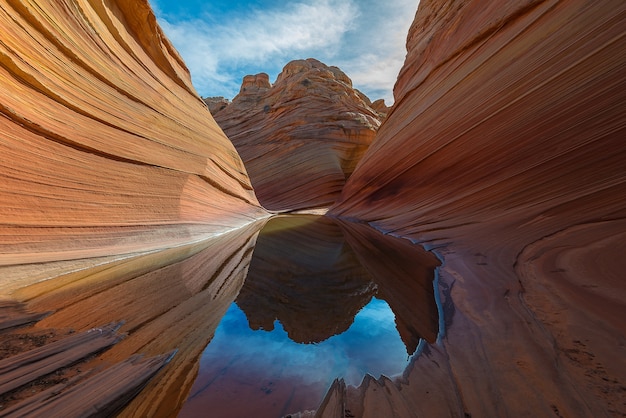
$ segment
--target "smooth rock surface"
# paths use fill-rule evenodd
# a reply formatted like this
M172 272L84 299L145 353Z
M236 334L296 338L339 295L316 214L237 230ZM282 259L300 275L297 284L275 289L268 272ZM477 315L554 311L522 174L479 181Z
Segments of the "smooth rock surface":
M15 292L15 297L25 302L30 309L37 312L55 311L50 315L36 324L36 328L84 331L95 327L103 321L124 321L121 331L130 334L110 349L94 358L80 368L84 370L108 368L129 358L138 352L149 357L177 350L170 362L119 415L139 417L168 417L175 416L186 398L196 376L200 355L212 337L222 317L239 292L244 282L258 233L265 221L259 221L201 242L132 257L108 265L85 269L24 287Z
M337 67L328 66L314 59L290 61L278 76L275 83L271 85L267 73L245 76L240 91L230 104L214 113L215 119L235 146L243 159L256 193L263 206L271 210L294 210L329 206L336 200L346 180L374 138L382 117L378 112L370 107L369 99L353 88L351 80Z
M332 215L364 221L388 233L425 243L443 258L438 285L446 323L445 337L427 349L407 370L403 380L371 379L340 397L355 416L382 416L396 410L397 416L516 416L619 417L626 415L624 399L626 376L626 287L623 280L626 227L626 105L626 4L619 2L496 1L492 2L422 0L407 40L408 55L395 87L395 103L376 139L345 186L340 203L330 211Z
M18 1L0 0L0 84L3 92L0 105L0 265L56 261L116 255L177 245L241 226L266 215L256 200L242 162L231 143L213 120L206 106L192 87L188 70L159 27L147 1L78 0L74 1Z

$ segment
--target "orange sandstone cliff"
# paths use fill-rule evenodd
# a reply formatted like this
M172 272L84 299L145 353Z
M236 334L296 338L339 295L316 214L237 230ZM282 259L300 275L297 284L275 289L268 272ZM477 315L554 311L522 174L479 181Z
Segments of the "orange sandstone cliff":
M0 111L0 265L34 262L55 262L87 257L98 257L171 246L243 225L265 215L255 197L243 164L232 145L211 117L207 108L192 86L187 68L160 29L147 1L82 0L70 1L4 1L0 2L0 79L2 90Z
M357 416L563 416L574 417L623 416L626 379L626 286L624 282L626 229L626 3L586 1L456 1L422 0L407 39L407 57L395 87L395 104L374 141L346 185L332 215L366 222L388 233L425 243L443 257L439 286L447 328L439 343L430 345L407 370L402 382L368 379L355 391L336 384L323 407L330 417L338 404Z
M160 29L147 1L105 0L14 1L0 0L0 261L0 300L15 299L25 303L29 310L52 314L25 333L65 336L77 331L98 330L108 322L125 322L121 330L127 337L104 353L88 360L76 355L79 346L53 356L49 362L59 369L82 358L77 377L66 381L79 384L69 390L55 389L67 411L73 406L102 411L111 406L106 402L98 405L94 397L112 390L99 380L106 373L117 373L115 381L134 379L118 367L138 353L153 356L178 350L170 363L124 413L130 416L170 416L178 411L193 381L199 356L243 283L257 232L268 215L256 199L242 161L193 88L187 68ZM44 402L41 416L55 416L35 390L50 378L29 387L25 408ZM95 390L79 399L61 398L87 385L85 376L94 375ZM3 409L15 397L2 388ZM126 395L113 393L108 398L137 395L136 391ZM11 325L3 311L1 320Z
M270 84L268 75L263 73L244 77L240 92L231 103L225 106L223 100L209 100L209 106L215 109L213 115L243 159L260 202L269 210L291 210L329 206L336 200L345 182L373 139L380 124L381 114L371 108L369 99L353 87L350 79L338 67L328 66L314 59L292 61L285 66L274 84ZM383 103L376 103L382 112L387 111Z

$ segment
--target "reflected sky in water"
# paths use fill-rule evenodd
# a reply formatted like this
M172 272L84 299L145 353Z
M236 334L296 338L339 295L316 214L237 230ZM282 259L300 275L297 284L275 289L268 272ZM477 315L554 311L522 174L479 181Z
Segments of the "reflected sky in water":
M370 228L348 227L326 217L291 216L272 218L258 236L247 276L237 298L222 319L211 341L201 356L198 374L179 416L184 417L204 416L209 409L212 416L223 418L248 416L263 417L279 417L300 411L316 409L335 378L343 378L348 385L359 385L365 375L392 377L403 373L421 337L434 338L437 326L437 311L433 298L432 283L434 267L417 248L406 241L385 237Z
M385 301L373 297L367 305L360 310L348 330L318 343L298 343L291 340L279 321L275 322L273 331L252 330L244 313L235 302L231 305L216 331L215 336L202 355L199 374L178 417L205 416L207 410L212 411L211 416L226 418L248 416L275 418L299 411L316 409L334 379L341 377L349 384L358 385L367 372L378 378L381 374L392 376L402 373L409 361L405 346L395 327L393 312Z
M246 363L248 372L270 372L285 378L295 378L312 382L321 382L328 387L335 377L343 377L348 384L358 385L365 374L369 373L377 377L381 374L391 376L402 373L408 362L406 349L395 327L394 315L385 301L374 298L356 315L354 322L347 331L319 343L304 344L291 341L278 320L273 331L260 330L254 331L250 329L245 315L235 303L231 306L218 328L214 338L203 354L201 361L201 369L205 369L211 364L224 358L227 352L229 357Z

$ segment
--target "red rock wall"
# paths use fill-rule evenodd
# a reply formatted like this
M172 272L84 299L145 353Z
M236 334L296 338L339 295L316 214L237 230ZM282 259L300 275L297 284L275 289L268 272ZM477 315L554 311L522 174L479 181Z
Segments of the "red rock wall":
M4 0L0 2L0 80L2 91L0 107L0 265L34 261L40 262L88 256L105 255L185 242L197 234L184 225L199 224L200 233L217 232L246 223L264 214L255 197L244 167L233 146L212 119L205 105L192 87L188 71L178 54L163 34L146 0L134 1L97 0L31 1Z
M342 201L333 212L337 215L355 217L402 235L414 235L419 228L482 221L499 216L552 216L571 207L576 209L572 216L579 219L611 214L623 208L625 184L626 93L624 23L624 5L620 2L496 1L492 2L422 1L407 41L408 56L395 87L396 104L372 145L343 191ZM609 206L597 204L599 198L618 203Z
M395 87L396 102L374 141L343 190L340 203L330 211L333 215L365 221L390 233L423 242L443 257L438 286L446 333L411 364L399 381L366 379L358 389L342 390L337 384L318 413L324 417L340 404L356 416L566 416L571 417L624 416L626 407L623 401L625 328L626 288L624 284L626 225L626 3L617 1L421 1L407 40L408 55Z
M314 59L292 61L286 65L272 86L266 73L245 77L240 92L228 106L214 114L215 119L233 143L242 157L260 202L267 208L273 210L290 210L330 206L336 200L345 182L373 139L380 124L380 115L369 106L367 98L353 88L351 80L338 68L328 66Z

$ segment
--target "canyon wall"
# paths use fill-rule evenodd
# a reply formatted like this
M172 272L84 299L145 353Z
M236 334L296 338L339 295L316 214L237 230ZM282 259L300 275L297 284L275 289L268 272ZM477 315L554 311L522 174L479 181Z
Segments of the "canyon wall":
M438 286L446 328L438 343L428 346L398 381L367 379L357 390L335 385L317 414L330 417L339 405L356 416L622 416L626 411L624 401L626 329L622 319L626 311L626 289L623 279L626 232L626 31L626 6L623 2L565 1L456 1L422 0L407 39L407 57L395 87L395 104L370 147L345 186L339 203L329 212L335 216L367 222L384 232L422 243L443 257Z
M412 27L407 42L408 55L394 90L396 105L343 192L342 201L333 213L359 218L401 235L411 235L424 226L431 228L457 223L479 222L511 214L529 219L566 212L576 221L612 215L623 208L623 199L614 199L624 192L624 100L626 96L624 69L624 7L620 4L597 5L582 1L560 4L548 1L492 2L487 6L479 2L423 1ZM596 204L605 199L610 206Z
M371 108L369 99L353 87L350 79L337 67L328 66L314 59L292 61L285 66L274 84L270 84L268 75L264 73L244 77L239 94L226 107L222 98L207 100L217 122L231 140L244 161L256 193L263 206L271 210L292 210L330 206L337 198L345 182L373 139L386 109L383 102L376 102L376 106L383 114Z
M177 245L243 225L265 215L254 194L243 164L231 143L213 120L207 108L192 86L188 70L159 27L147 1L84 0L70 1L24 1L2 0L0 4L0 81L3 91L0 107L0 265L40 262L58 262L87 257L100 257Z

